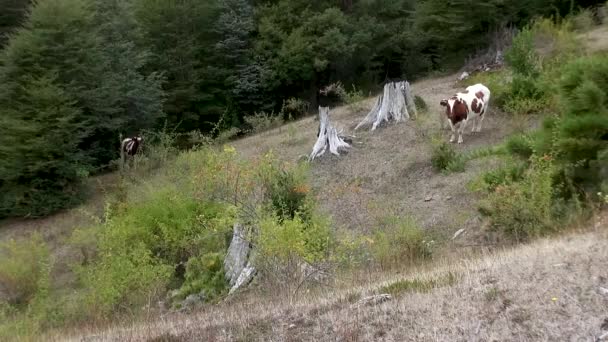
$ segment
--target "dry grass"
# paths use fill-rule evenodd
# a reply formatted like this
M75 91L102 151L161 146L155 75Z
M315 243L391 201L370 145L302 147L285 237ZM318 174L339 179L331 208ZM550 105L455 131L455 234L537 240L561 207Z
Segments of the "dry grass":
M274 296L246 296L231 304L223 304L192 315L172 315L146 323L134 323L106 330L101 333L80 331L79 335L68 340L77 341L343 341L591 341L602 333L602 323L608 316L608 296L599 292L599 287L608 287L608 213L604 213L586 233L575 233L556 239L541 240L532 244L459 261L444 261L430 269L398 275L370 276L368 281L342 288L327 289L309 294L291 305ZM355 306L361 296L377 293L380 288L408 279L423 283L438 279L444 279L450 274L458 274L457 279L423 291L404 291L389 301L375 306ZM47 336L51 341L57 337Z

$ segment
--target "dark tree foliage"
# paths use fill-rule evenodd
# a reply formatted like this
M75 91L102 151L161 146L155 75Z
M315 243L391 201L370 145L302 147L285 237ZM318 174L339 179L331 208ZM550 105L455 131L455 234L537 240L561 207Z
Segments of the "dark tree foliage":
M31 0L0 0L0 48L3 47L8 39L9 34L22 25L26 18L27 10L31 3Z
M116 158L119 133L151 126L161 113L161 90L156 76L142 76L138 70L145 62L143 53L139 52L128 38L121 36L119 32L130 32L129 11L124 11L124 2L95 2L87 0L46 0L37 3L24 27L18 30L0 56L0 147L0 185L1 189L0 216L25 215L43 215L77 202L79 182L89 172Z

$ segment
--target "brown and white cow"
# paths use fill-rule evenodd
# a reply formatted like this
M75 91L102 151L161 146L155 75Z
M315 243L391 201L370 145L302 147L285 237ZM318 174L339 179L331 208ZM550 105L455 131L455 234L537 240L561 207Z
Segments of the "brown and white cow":
M446 107L446 115L452 131L450 142L454 142L456 132L458 132L458 144L463 142L462 135L469 121L473 121L472 133L481 132L481 126L488 110L488 106L491 94L489 89L485 86L481 84L476 84L471 86L467 87L465 91L457 93L450 98L441 100L440 105Z

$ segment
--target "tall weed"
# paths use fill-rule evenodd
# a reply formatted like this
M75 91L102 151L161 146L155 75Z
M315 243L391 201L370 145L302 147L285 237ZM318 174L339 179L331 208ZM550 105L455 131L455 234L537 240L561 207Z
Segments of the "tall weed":
M32 301L41 289L41 283L48 279L50 271L50 253L48 248L42 238L40 234L33 234L31 237L18 240L10 240L0 244L0 291L10 304L19 306L26 305Z

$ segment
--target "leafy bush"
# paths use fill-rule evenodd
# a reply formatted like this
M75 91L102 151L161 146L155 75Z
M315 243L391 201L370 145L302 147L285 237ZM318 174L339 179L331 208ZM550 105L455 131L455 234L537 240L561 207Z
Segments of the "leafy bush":
M36 295L40 289L41 282L48 278L50 271L49 266L51 262L48 248L39 234L34 234L30 238L19 240L11 240L0 244L0 286L9 303L16 305L24 305L29 303Z
M234 220L234 210L228 205L198 201L190 195L170 186L153 190L140 203L132 205L122 212L118 212L106 222L99 237L98 248L98 259L89 266L81 267L80 272L82 281L90 292L88 302L93 307L92 311L103 315L108 314L120 307L134 308L153 297L160 296L170 283L182 284L185 276L178 266L204 254L212 252L223 252L226 248L226 237ZM199 279L198 286L204 286L205 281L215 281L215 278ZM192 277L195 272L191 271L191 277L185 287L191 287L195 281ZM215 283L206 288L222 291ZM218 293L208 292L207 296L212 297Z
M489 217L492 227L518 240L524 240L551 232L557 228L554 207L554 196L555 192L554 185L555 168L550 156L538 157L534 155L531 159L531 166L523 175L521 181L514 181L509 178L513 173L515 177L519 177L517 169L511 169L494 176L500 176L494 184L494 190L482 204L480 211ZM492 181L491 175L488 180Z
M172 266L163 264L143 243L131 243L128 248L114 251L102 249L99 261L89 268L82 268L78 272L84 285L88 292L87 297L84 302L91 316L107 317L119 310L132 310L142 306L159 297L170 280L172 272Z
M432 243L412 218L389 217L384 219L372 236L373 243L371 245L371 249L374 260L380 264L382 268L411 263L431 257L432 251L431 249Z

